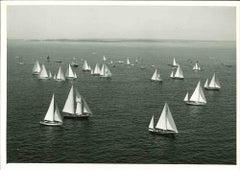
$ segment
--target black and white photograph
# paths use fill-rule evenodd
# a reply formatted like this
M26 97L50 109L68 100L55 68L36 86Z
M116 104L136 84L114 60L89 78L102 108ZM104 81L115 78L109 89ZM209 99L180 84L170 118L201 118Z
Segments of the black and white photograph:
M237 65L239 54L239 3L235 1L226 2L221 5L212 3L183 2L176 5L172 2L163 3L159 2L136 1L132 2L122 1L99 1L95 2L87 1L76 1L72 2L62 1L39 1L35 3L31 1L6 1L1 3L1 165L3 169L36 169L45 169L42 165L52 165L50 169L71 169L71 165L82 166L77 169L88 169L88 165L98 165L102 168L108 165L119 166L124 165L131 170L131 165L143 168L164 169L170 166L179 166L184 169L183 165L198 166L203 168L216 167L234 170L238 169L237 130L238 126L237 119Z

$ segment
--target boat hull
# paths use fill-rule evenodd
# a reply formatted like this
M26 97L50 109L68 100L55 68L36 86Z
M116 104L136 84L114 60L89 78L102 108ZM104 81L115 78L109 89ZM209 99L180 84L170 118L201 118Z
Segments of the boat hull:
M207 90L211 90L218 91L221 89L217 87L203 87Z
M64 81L66 80L60 79L55 79L55 81L60 82Z
M40 121L40 124L48 126L60 126L64 124L62 122L58 122L54 121L53 122L49 121Z
M175 137L176 133L176 132L168 130L154 129L149 129L149 132L153 134L158 135L170 137Z
M186 104L189 105L202 106L207 104L203 102L198 102L190 101L186 101Z
M172 77L172 79L181 80L185 79L184 78L176 77Z
M149 79L153 82L162 82L163 80L162 79L158 80L155 80Z
M111 76L101 76L101 75L98 77L103 78L109 78L110 80Z
M64 118L67 119L87 119L91 116L88 114L80 115L76 115L64 114Z

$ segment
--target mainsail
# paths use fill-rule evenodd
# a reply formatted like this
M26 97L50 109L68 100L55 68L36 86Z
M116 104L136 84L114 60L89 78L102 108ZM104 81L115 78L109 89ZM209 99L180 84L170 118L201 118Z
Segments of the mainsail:
M176 72L174 76L174 78L179 78L183 79L184 77L183 72L180 66L179 64Z
M41 70L41 69L38 59L34 64L32 71L33 74L39 74Z
M190 99L190 101L195 102L207 103L206 99L201 86L200 81L199 81Z
M217 78L215 73L214 73L212 78L208 86L208 87L213 88L221 88L219 81Z
M97 63L94 70L93 74L95 75L99 75L101 70L100 69L98 63Z
M47 72L44 64L42 64L42 68L40 74L39 72L39 77L37 78L42 79L48 79L48 73Z
M66 71L65 77L68 79L71 78L69 79L74 78L75 78L75 76L70 64L69 65Z
M65 79L64 73L63 72L61 68L61 65L58 70L58 72L56 78L57 81L64 81Z
M171 112L167 103L165 103L165 104L160 117L155 127L157 129L168 130L175 131L173 132L178 133L178 130L177 129L171 113Z

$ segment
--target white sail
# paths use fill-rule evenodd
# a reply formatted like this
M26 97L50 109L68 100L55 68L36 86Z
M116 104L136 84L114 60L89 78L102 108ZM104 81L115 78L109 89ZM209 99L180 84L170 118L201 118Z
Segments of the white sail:
M201 86L200 81L199 81L190 99L190 101L196 102L207 103L206 99Z
M59 122L63 122L62 116L59 111L57 104L54 105L56 105L55 108L54 116L54 120Z
M189 96L188 91L185 96L184 101L188 101L189 99L188 100Z
M130 61L128 57L127 60L127 65L130 65Z
M171 130L175 132L176 133L178 133L178 131L176 127L175 123L172 117L172 115L167 103L165 103L165 104L160 117L156 125L157 130L158 129L167 130Z
M95 74L93 75L99 75L101 71L98 63L96 63L96 65L93 73Z
M138 63L138 58L136 56L135 63Z
M58 72L56 78L58 80L65 80L65 77L63 72L61 68L61 65L58 70Z
M102 68L100 74L102 77L111 77L112 75L112 74L108 67L104 64L103 63Z
M49 71L49 79L53 78L52 77L51 71Z
M85 113L92 114L92 112L89 107L87 103L83 97L82 96L83 108L83 112Z
M74 73L72 69L70 63L67 69L65 77L68 78L74 78Z
M216 73L214 73L212 78L208 86L208 87L213 88L221 88L220 84L215 74Z
M38 59L34 64L32 71L33 74L39 74L41 70L40 63L39 65Z
M150 122L148 128L153 130L154 128L154 116L153 114Z
M77 75L75 71L74 76L74 78L77 79Z
M155 72L154 72L152 77L151 80L160 81L161 80L160 75L161 74L159 74L157 69L155 69Z
M66 113L75 114L74 107L74 97L73 86L72 86L69 93L63 109L62 111Z
M56 74L54 74L53 79L56 80Z
M44 64L42 64L42 68L39 74L39 77L37 78L42 79L48 79L48 73L47 72Z
M49 107L44 119L44 120L49 121L54 121L54 94L53 94Z
M170 75L171 78L174 78L174 72L172 71Z
M103 61L106 61L106 57L104 55L103 57Z
M178 66L177 62L176 61L174 57L173 62L173 66Z
M174 76L176 78L184 78L183 72L180 66L179 64L176 72Z
M83 72L84 71L88 71L89 70L89 66L86 60L85 59L82 67Z
M205 82L204 87L207 88L208 86L208 77Z

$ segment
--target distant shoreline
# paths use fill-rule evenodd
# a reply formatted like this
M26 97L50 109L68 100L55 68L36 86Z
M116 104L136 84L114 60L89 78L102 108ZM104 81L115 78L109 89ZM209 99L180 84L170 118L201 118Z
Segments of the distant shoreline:
M229 41L227 40L192 40L174 39L6 39L9 40L15 40L32 41L36 41L57 42L55 41L60 42L167 42L167 41L171 42L175 41L175 42L179 41L177 42L236 42L236 40Z

